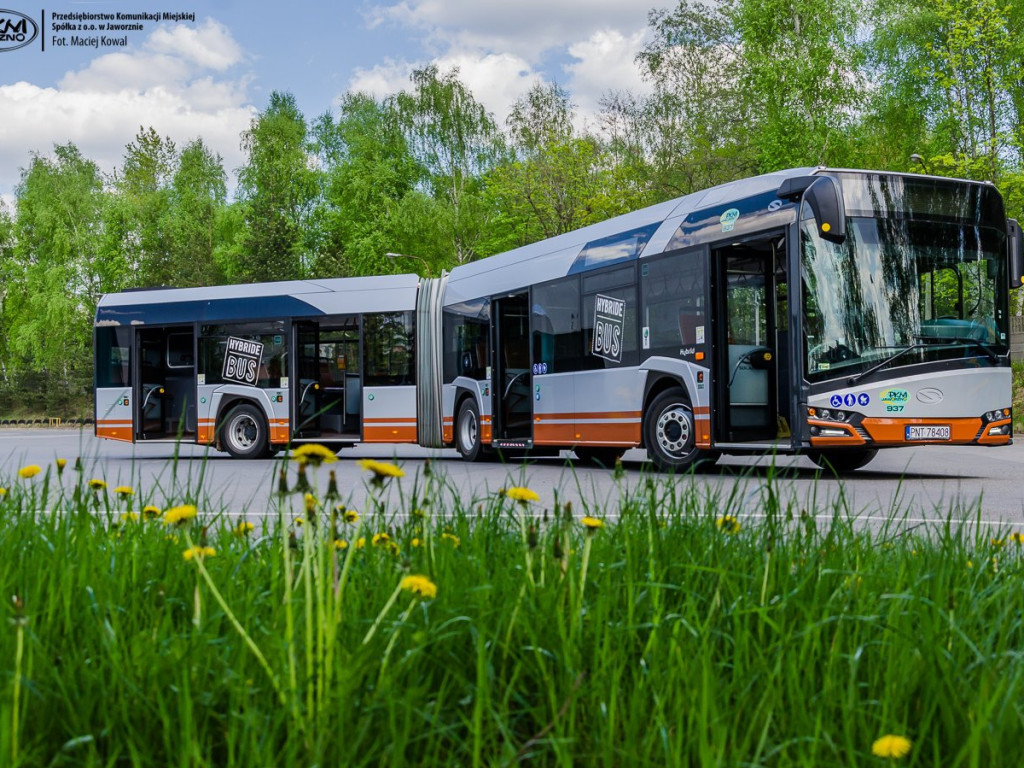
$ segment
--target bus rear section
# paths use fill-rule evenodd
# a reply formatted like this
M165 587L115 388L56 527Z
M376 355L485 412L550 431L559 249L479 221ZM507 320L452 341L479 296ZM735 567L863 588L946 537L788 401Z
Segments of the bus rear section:
M340 448L360 442L416 442L418 437L413 318L419 278L402 276L138 291L103 296L97 310L95 333L96 436L131 442L180 441L211 445L238 458L259 458L304 442L318 442Z

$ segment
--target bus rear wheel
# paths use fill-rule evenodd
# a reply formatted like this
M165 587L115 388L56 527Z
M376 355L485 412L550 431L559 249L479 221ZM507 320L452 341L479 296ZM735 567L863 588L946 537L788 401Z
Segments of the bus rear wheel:
M230 411L221 428L220 435L222 446L232 457L250 459L268 456L268 428L262 412L251 404L240 404Z
M584 463L609 469L614 468L615 464L624 454L625 450L621 448L609 447L590 447L578 446L573 448L574 453L579 460Z
M867 465L877 454L878 449L846 449L844 450L816 450L807 452L807 456L819 467L826 470L830 470L837 474L842 474L854 471Z
M645 444L650 459L660 471L676 472L715 462L716 454L698 448L696 444L696 429L692 408L683 389L679 387L673 387L657 395L645 412L643 425Z
M486 450L482 441L480 422L479 408L473 397L467 397L462 403L459 409L455 425L455 440L457 449L463 459L470 462L482 460L486 455Z

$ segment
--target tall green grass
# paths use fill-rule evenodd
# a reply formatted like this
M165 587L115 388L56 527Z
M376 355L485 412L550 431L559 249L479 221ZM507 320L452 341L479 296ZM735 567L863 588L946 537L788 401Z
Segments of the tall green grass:
M779 503L778 480L770 473L762 482L763 517L739 516L737 495L705 496L692 478L648 477L633 490L574 509L553 499L519 503L512 491L465 504L436 470L370 484L372 503L351 523L328 497L327 467L309 470L314 495L275 495L247 533L200 495L157 500L138 487L130 497L88 488L88 478L70 467L20 479L14 466L0 472L0 580L6 616L0 632L0 766L542 765L861 766L887 762L871 754L873 741L885 734L905 735L914 744L903 764L923 766L1017 766L1024 717L1024 595L1020 539L955 517L926 530L910 530L897 519L882 527L862 525L842 507L804 511ZM198 516L180 525L121 516L146 504L197 504ZM401 588L402 580L415 574L437 587L433 600ZM216 554L184 559L192 545L210 547ZM585 527L583 514L605 523Z

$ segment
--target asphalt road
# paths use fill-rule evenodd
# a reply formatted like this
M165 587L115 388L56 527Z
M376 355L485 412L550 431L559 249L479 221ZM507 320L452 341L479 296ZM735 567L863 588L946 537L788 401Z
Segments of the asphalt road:
M1024 440L1002 448L920 447L882 451L866 468L840 480L820 471L804 457L723 458L715 467L696 475L670 479L680 489L725 510L755 516L763 513L768 486L791 511L831 510L837 501L859 519L870 522L898 516L904 525L952 520L981 520L1009 529L1024 528ZM255 516L269 511L282 460L241 461L194 445L181 446L176 463L173 443L128 444L96 439L89 430L36 429L0 429L0 485L18 483L17 468L29 464L51 465L57 456L70 460L63 482L69 484L74 460L81 456L87 476L104 478L111 488L123 484L148 491L157 505L166 506L194 496L196 487L203 506L229 514ZM555 500L572 500L577 513L613 514L620 494L634 491L649 476L661 478L646 461L644 451L629 451L624 459L625 476L617 481L609 471L571 463L566 457L534 460L512 465L496 463L467 464L453 451L436 451L404 446L360 446L342 452L340 461L333 465L343 500L357 509L364 508L368 491L365 472L354 461L360 457L399 462L408 475L390 488L392 508L403 510L429 456L433 470L469 505L510 485L527 485L542 497L535 510L551 509ZM326 471L320 469L319 486L326 489ZM288 467L289 482L295 482L294 463Z

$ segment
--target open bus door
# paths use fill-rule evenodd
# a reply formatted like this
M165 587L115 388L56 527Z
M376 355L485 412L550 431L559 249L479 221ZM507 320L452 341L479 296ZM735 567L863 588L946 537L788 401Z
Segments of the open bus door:
M197 389L194 328L190 326L136 328L133 385L135 440L176 439L195 436L197 428Z
M789 396L790 389L787 290L785 237L778 235L769 238L730 244L713 250L714 295L716 304L714 374L716 406L713 419L716 441L721 444L771 442L791 440Z
M332 316L320 322L302 321L293 323L293 348L295 352L296 368L292 383L294 437L299 440L306 439L353 442L361 438L360 390L361 384L360 325L358 316Z
M493 420L493 446L500 448L528 448L532 446L533 434L533 390L530 357L530 315L529 292L523 292L494 299L492 306L493 360L492 364Z

